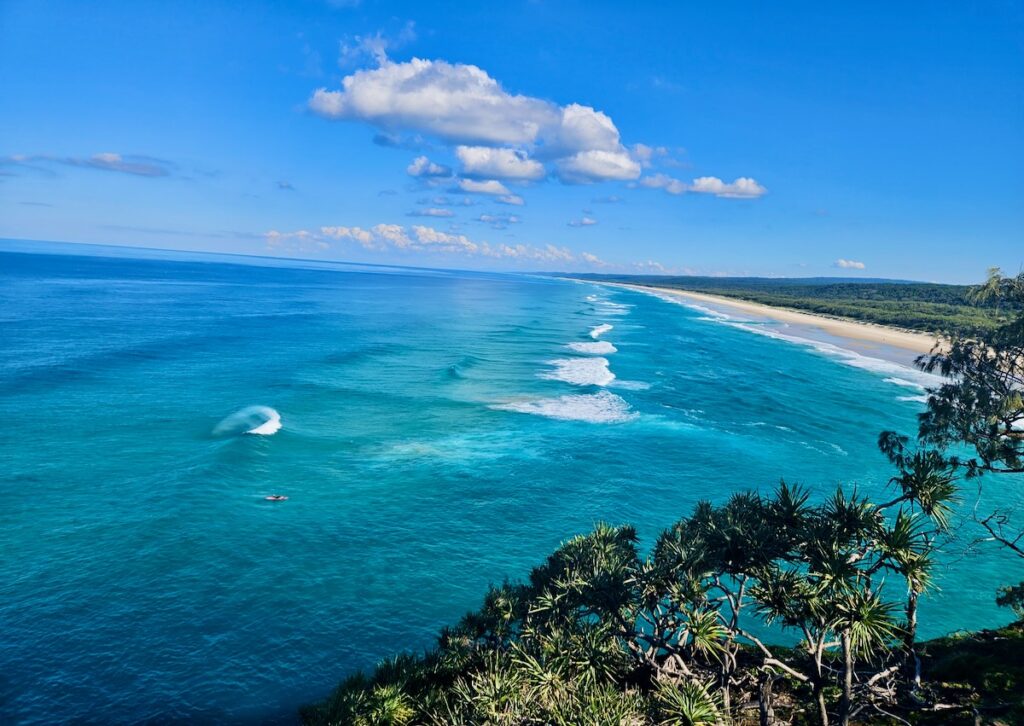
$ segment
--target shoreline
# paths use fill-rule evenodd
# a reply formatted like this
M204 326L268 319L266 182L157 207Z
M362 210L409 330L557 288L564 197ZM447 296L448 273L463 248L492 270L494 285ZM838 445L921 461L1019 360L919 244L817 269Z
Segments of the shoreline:
M850 349L858 353L875 357L909 367L914 367L914 360L917 356L931 352L940 339L935 335L853 320L829 317L817 314L709 294L664 287L609 282L600 283L646 293L666 295L706 307L724 314L742 313L758 322L772 322L781 323L788 328L787 334L813 342L827 343Z

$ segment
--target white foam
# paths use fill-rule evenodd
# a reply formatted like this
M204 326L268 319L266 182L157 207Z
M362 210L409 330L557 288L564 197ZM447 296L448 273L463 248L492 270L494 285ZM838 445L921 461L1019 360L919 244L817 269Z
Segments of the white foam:
M602 357L591 357L589 358L578 358L556 359L547 362L554 367L554 370L541 373L540 377L549 379L558 380L577 385L589 385L606 386L616 378L609 368L609 361Z
M928 395L921 395L919 396L902 396L898 397L898 400L907 402L911 402L928 403Z
M558 397L506 403L491 406L495 409L542 416L559 420L576 421L595 423L621 423L636 418L637 414L631 411L629 404L618 396L606 391L601 391L593 394L566 395Z
M612 343L605 341L597 341L595 342L572 342L567 345L568 348L576 352L590 354L611 354L617 352L617 348Z
M783 333L771 325L735 317L720 311L703 306L683 298L652 291L640 290L664 301L681 305L702 312L706 316L697 319L716 322L750 332L812 348L819 352L835 357L841 363L879 374L888 374L894 378L888 382L895 383L897 378L922 389L941 385L948 381L941 376L917 370L901 364L868 356L828 343Z
M590 336L595 339L596 339L606 332L607 332L613 329L613 326L609 324L600 324L600 325L593 327L590 332Z
M282 428L281 418L279 413L274 409L263 405L252 405L244 408L224 418L213 430L213 434L218 436L248 434L265 436L272 435Z
M900 386L920 389L924 388L919 383L896 377L888 377L882 380L889 383L891 383Z
M893 382L898 378L906 383L898 385L912 384L920 388L937 387L947 381L941 376L913 369L898 363L868 356L828 343L792 335L788 335L763 325L753 325L723 321L728 325L776 339L811 347L821 353L834 357L843 364L891 377Z
M602 308L604 313L612 315L626 315L632 309L632 305L623 304L605 300L601 300L596 303Z
M651 388L651 384L641 381L617 380L610 385L616 388L627 390L646 390Z

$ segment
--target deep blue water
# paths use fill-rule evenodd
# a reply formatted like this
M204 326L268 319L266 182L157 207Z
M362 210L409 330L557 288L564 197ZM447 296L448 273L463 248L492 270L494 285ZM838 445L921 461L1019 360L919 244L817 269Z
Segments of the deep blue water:
M737 489L772 486L783 476L823 493L839 482L880 494L891 472L874 445L884 427L913 432L918 393L884 364L832 355L746 330L702 312L639 293L549 279L48 246L41 255L0 250L0 549L0 721L8 722L257 721L292 719L297 705L324 695L348 671L404 648L429 646L438 629L477 605L489 582L523 575L563 539L601 520L634 523L647 543L704 497L720 502ZM951 561L921 613L925 636L1005 621L992 603L995 586L1008 580L1007 561L987 550L982 556ZM228 418L253 404L278 411L283 427L271 436L240 434L262 423ZM286 494L287 502L267 502L270 493Z

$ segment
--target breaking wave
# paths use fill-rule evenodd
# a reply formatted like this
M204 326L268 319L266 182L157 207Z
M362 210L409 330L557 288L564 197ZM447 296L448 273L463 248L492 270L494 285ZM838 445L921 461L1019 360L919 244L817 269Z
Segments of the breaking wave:
M576 352L588 354L611 354L617 352L617 348L611 343L607 341L597 341L595 342L573 342L568 344L568 348Z
M542 416L560 420L596 423L621 423L636 418L637 414L632 411L628 403L620 397L607 391L602 391L592 394L563 395L559 397L507 403L491 406L495 409Z
M614 380L616 376L609 370L609 361L602 357L594 357L590 358L578 358L556 359L547 362L555 369L538 374L543 378L562 381L576 385L587 385L606 386Z
M219 436L225 436L246 434L267 436L272 435L281 429L282 425L280 415L275 409L260 405L252 405L244 408L224 418L213 430L213 434Z
M590 336L595 339L599 338L603 334L613 329L613 326L609 324L600 324L600 325L593 327L590 332Z

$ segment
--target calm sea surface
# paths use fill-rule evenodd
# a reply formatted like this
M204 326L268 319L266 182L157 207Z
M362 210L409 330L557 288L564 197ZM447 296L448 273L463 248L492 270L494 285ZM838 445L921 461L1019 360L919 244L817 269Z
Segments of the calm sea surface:
M771 337L787 331L749 325L640 293L548 279L59 246L0 246L0 722L268 721L293 719L297 705L324 695L347 672L405 648L429 647L438 629L478 604L489 582L524 575L561 541L600 520L635 524L646 544L703 498L721 502L738 488L770 488L782 477L824 493L838 482L880 494L892 472L874 446L880 429L914 430L922 378L891 364ZM950 559L921 615L925 636L1008 620L993 604L994 589L1012 577L1011 562L988 550L978 557ZM995 480L988 485L1006 503L1024 488Z

